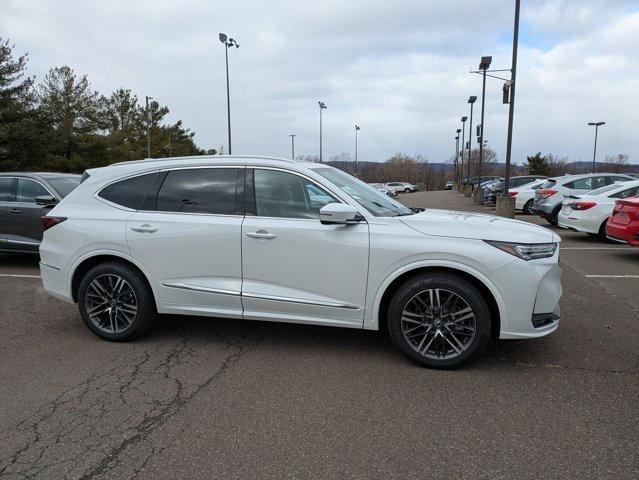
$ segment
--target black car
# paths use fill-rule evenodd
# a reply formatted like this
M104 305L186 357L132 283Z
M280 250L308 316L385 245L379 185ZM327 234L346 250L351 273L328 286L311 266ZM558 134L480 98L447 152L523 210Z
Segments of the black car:
M42 236L42 229L40 221L43 210L57 203L79 185L81 179L81 175L58 173L50 173L0 172L0 252L16 252L37 253Z
M525 176L517 176L509 178L509 189L516 188L521 186L532 182L536 180L548 178L546 176L540 175L527 175ZM496 197L499 193L503 191L504 185L504 179L490 186L490 191L488 195L488 201L492 203L496 203Z

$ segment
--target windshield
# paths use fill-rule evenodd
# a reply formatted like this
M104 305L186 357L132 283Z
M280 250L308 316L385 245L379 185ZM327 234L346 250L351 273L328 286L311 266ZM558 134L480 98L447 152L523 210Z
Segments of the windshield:
M48 181L52 186L63 198L65 197L80 184L81 178L78 174L78 176L60 177L53 178L49 178Z
M414 212L373 187L340 170L332 168L313 169L319 174L343 190L371 213L376 216L383 217L389 217L414 214Z

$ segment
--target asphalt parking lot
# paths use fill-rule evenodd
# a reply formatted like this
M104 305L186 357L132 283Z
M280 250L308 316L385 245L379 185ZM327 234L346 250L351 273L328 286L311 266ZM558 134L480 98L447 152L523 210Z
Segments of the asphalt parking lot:
M0 404L0 478L137 478L142 479L239 478L521 478L639 478L639 249L600 242L578 233L558 231L562 235L563 296L561 326L552 336L532 341L492 342L481 359L466 369L447 372L418 368L395 351L385 333L243 321L165 316L150 336L134 343L108 343L97 338L84 326L75 307L49 297L40 286L36 258L0 254ZM411 206L491 212L454 191L405 194L399 199ZM544 220L531 217L518 218L544 225Z

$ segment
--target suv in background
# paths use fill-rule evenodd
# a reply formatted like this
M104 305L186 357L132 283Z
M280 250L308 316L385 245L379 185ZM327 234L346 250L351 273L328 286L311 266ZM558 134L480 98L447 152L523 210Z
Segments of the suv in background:
M557 225L558 221L558 214L562 207L562 203L566 195L579 195L612 184L618 181L622 182L636 179L628 175L609 173L566 175L561 177L549 178L536 192L532 211L548 221L551 225Z
M0 251L7 252L15 252L38 253L38 249L42 236L42 230L40 218L44 213L43 208L55 205L80 184L81 175L58 173L48 173L0 172Z
M409 193L419 191L419 186L405 182L390 182L383 185L390 188L391 188L398 192Z

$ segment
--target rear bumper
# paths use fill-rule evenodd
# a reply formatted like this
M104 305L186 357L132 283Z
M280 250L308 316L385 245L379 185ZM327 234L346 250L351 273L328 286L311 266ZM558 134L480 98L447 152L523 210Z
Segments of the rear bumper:
M44 263L41 260L40 265L40 271L43 287L47 292L57 298L70 303L74 303L74 302L67 287L67 280L66 276L62 270Z
M634 222L627 225L618 225L609 221L606 228L606 234L608 238L614 241L635 246L639 246L639 224L634 225L639 222Z

